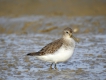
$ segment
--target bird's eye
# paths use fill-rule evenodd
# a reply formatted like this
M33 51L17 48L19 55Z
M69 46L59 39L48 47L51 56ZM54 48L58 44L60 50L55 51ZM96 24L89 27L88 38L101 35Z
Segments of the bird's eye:
M67 31L66 33L68 33Z

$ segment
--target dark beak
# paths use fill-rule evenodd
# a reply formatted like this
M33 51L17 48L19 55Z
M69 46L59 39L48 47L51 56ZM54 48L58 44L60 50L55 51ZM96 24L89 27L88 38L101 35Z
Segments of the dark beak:
M79 42L79 40L72 35L72 38L77 42Z

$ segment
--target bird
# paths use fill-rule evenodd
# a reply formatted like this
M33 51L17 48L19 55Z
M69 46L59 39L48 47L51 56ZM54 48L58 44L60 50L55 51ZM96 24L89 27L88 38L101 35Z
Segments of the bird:
M58 69L57 68L56 64L61 62L65 62L69 60L71 57L74 51L75 47L75 42L78 42L77 37L76 39L73 35L73 30L69 27L68 27L63 30L63 34L61 38L54 41L50 43L45 46L40 50L37 52L32 52L27 54L27 56L34 56L43 61L50 62L50 64L51 62L50 69L53 69L52 66L54 63L54 69Z

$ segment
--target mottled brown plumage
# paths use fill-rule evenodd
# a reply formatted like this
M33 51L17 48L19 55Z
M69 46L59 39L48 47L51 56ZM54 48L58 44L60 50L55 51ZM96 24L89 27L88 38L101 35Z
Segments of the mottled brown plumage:
M38 52L42 54L39 55L51 54L58 50L62 45L63 43L62 44L62 39L57 39L59 40L55 40L55 41L48 44Z
M39 51L37 52L29 53L26 55L35 56L41 56L47 54L52 54L56 51L63 45L67 47L67 46L71 44L72 46L72 44L67 42L67 41L64 40L64 38L60 38L62 39L55 40L55 41L48 44ZM65 34L69 34L67 32L68 30L70 34L71 33L73 32L71 28L68 27L63 30L65 31L63 37Z
M58 50L61 46L62 46L63 42L62 40L64 39L57 39L59 40L55 40L55 41L48 44L39 51L37 52L26 54L29 55L29 54L33 56L35 55L36 57L36 55L39 56L47 54L51 54Z

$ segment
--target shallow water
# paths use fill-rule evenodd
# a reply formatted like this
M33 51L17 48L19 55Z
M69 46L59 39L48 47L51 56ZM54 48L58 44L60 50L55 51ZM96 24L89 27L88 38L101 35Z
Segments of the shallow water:
M0 34L0 79L3 80L14 80L12 79L21 80L49 80L54 79L59 80L71 80L69 79L76 80L105 80L106 78L106 17L104 16L99 16L95 17L91 16L79 17L56 16L33 16L27 17L29 16L23 16L25 17L13 18L9 18L1 17L0 20L0 24L5 30L4 29L5 33ZM74 32L74 35L81 41L78 43L76 43L76 47L73 55L70 60L64 63L61 63L57 64L58 70L49 70L50 63L45 62L41 61L34 57L30 57L26 56L27 53L37 51L39 50L48 43L61 37L62 33L62 31L65 27L69 27L73 28ZM7 31L10 30L12 31Z

